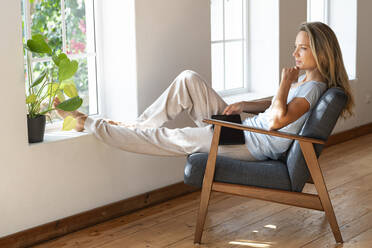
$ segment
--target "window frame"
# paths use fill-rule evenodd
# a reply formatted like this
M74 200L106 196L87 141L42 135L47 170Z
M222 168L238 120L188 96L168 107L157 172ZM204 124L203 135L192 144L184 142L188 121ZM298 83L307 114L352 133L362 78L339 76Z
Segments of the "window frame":
M323 3L323 11L322 15L323 17L321 21L328 25L330 21L329 18L330 13L329 12L329 0L321 0ZM307 0L307 20L308 22L312 20L310 20L311 14L311 1L313 0Z
M211 42L210 40L211 48L212 52L212 44L222 44L222 48L223 52L222 56L223 58L223 89L216 91L222 96L228 96L232 95L248 93L249 92L248 77L247 78L249 68L247 63L249 54L249 40L248 36L249 32L248 27L249 29L248 21L249 5L246 0L241 0L242 10L242 27L241 38L235 39L226 39L226 28L225 9L226 11L225 2L227 0L219 0L222 1L222 39L216 40L212 40L212 34L211 37ZM233 42L242 42L242 54L243 52L242 59L242 87L236 88L226 88L226 44ZM212 74L212 88L213 86L213 68L211 68ZM210 13L212 18L212 10ZM212 54L211 55L211 59L213 59Z
M96 32L97 34L96 25L96 10L95 6L96 4L95 0L89 1L91 5L91 12L88 17L92 19L92 29L93 33L91 42L93 42L93 52L87 52L76 54L67 54L67 35L66 31L65 4L65 0L61 0L61 4L62 34L62 52L66 54L69 59L85 59L94 58L94 66L91 67L87 65L88 77L89 106L89 107L93 106L94 110L92 114L91 112L87 115L94 116L99 116L100 114L99 108L98 89L98 78L97 55L97 41ZM24 21L24 28L25 32L23 34L26 41L32 37L31 31L32 22L31 17L31 13L29 0L21 0L23 1ZM53 120L53 123L46 123L46 132L49 132L57 130L62 126L63 120ZM41 58L34 58L31 52L27 51L29 56L31 65L35 63L45 62L49 62L53 61L51 57L46 56ZM95 70L91 73L94 75L93 82L89 77L89 70ZM24 61L25 66L27 66L27 60ZM86 7L86 19L88 18L87 11ZM83 0L86 6L87 0ZM26 69L27 78L28 77L28 73ZM87 44L88 42L88 35L87 38Z
M332 0L322 0L323 4L323 17L321 21L322 22L326 24L331 26L330 9L330 1ZM347 73L348 75L349 82L356 82L358 81L357 64L357 53L358 49L357 38L357 33L356 31L355 44L355 55L354 53L355 60L355 64L353 65L354 69L354 74L351 74ZM308 22L313 21L310 19L311 15L311 1L313 0L307 0L307 20ZM356 9L358 5L358 1L356 0ZM357 18L358 13L356 13L356 18ZM356 21L356 26L358 22L356 19ZM345 62L344 60L344 64L346 64Z

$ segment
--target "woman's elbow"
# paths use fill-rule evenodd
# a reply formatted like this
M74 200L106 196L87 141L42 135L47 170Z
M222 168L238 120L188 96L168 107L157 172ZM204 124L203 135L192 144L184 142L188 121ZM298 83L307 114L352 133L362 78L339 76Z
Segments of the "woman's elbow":
M274 118L272 119L271 119L269 123L268 128L270 131L279 129L280 128L280 124L278 120L276 119L278 118Z
M272 115L271 119L270 119L268 127L269 127L269 130L275 130L280 129L283 125L282 126L282 121L284 118L284 117L283 113L279 112L275 112L277 113L274 115Z

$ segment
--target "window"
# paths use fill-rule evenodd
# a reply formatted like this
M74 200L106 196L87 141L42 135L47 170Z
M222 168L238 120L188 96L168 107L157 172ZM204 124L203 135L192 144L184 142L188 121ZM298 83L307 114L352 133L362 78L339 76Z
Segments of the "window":
M277 0L262 0L258 1L238 0L211 0L211 43L212 65L212 87L223 96L238 94L243 94L247 97L264 97L273 95L278 87L279 69L279 4Z
M350 79L356 79L356 55L357 33L356 34L357 26L357 0L308 0L308 21L320 21L329 25L335 32L341 47L345 66Z
M328 20L328 1L326 0L308 0L308 6L307 11L308 21L315 22L313 21L317 21L325 23L329 23Z
M80 97L83 98L83 105L78 110L90 115L98 114L97 91L95 30L94 15L94 0L22 0L22 12L23 20L22 24L23 30L23 43L30 38L34 34L41 34L45 36L52 48L56 48L67 54L70 59L78 60L79 68L73 79L78 90ZM36 76L44 69L52 65L52 57L33 57L30 52L30 61L33 72ZM59 119L52 111L52 119ZM27 69L24 73L27 74ZM27 62L25 57L25 64Z
M217 91L225 93L228 92L244 92L247 86L246 73L247 69L246 56L247 49L246 28L247 30L246 0L211 0L211 43L212 65L212 87Z

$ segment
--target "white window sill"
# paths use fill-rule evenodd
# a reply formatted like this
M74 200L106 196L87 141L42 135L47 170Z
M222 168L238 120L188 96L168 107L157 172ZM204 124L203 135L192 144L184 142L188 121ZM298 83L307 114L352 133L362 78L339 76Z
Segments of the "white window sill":
M33 143L28 144L30 145L34 145L48 143L65 140L70 139L72 139L90 134L86 131L80 132L78 132L74 130L68 131L63 131L62 129L63 121L59 120L61 121L54 121L53 123L47 124L44 135L44 138L43 142ZM101 115L90 115L91 117L96 118L102 118Z
M44 139L42 142L34 143L29 143L30 146L33 146L42 144L46 144L54 142L62 141L64 140L77 138L82 136L89 135L89 133L85 131L84 132L70 131L64 131L60 130L62 131L58 131L48 132L44 133Z
M89 133L85 131L81 132L73 131L63 131L62 130L58 131L48 132L44 134L44 141L41 143L47 143L59 141L63 140L70 139L82 136L88 135Z
M349 78L349 82L352 83L357 83L358 82L358 78L354 77L356 78Z
M223 100L228 104L230 104L241 101L251 101L264 98L273 96L273 94L267 93L248 92L244 92L246 93L234 94L235 95L222 96Z

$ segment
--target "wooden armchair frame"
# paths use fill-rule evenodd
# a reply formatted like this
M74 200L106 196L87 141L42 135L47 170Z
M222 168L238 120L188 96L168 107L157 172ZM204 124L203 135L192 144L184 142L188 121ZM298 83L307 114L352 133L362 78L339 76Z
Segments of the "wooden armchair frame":
M206 217L211 191L221 192L263 200L290 205L317 210L324 211L329 222L336 242L343 243L342 237L325 183L323 176L314 148L313 144L325 144L325 141L277 131L269 131L250 127L239 124L209 119L205 119L203 122L215 125L213 137L204 176L201 195L200 205L197 220L194 242L200 244ZM213 181L221 127L226 127L286 138L296 140L298 140L308 168L311 176L309 182L314 184L318 194L314 194L295 192L257 187L216 182Z

